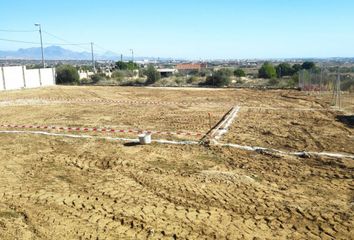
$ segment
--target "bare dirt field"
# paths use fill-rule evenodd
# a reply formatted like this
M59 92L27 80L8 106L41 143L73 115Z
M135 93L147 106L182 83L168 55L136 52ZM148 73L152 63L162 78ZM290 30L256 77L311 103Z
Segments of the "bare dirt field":
M85 131L85 127L101 129L126 129L164 131L152 135L153 139L186 140L198 141L207 131L220 120L229 109L236 105L241 107L229 130L219 142L272 148L287 151L306 151L354 154L354 133L351 116L331 109L329 103L315 96L308 96L296 91L226 90L101 87L55 87L20 91L0 92L0 226L0 239L351 239L353 235L354 214L354 159L350 157L336 157L309 155L302 157L241 150L236 148L220 146L157 144L139 145L129 141L119 141L94 138L85 139L33 134L31 132L38 131L79 136L137 138L137 132ZM45 126L80 127L79 131L66 129L36 128L32 126ZM172 136L165 132L179 133Z
M235 142L253 146L260 146L279 149L285 149L291 151L301 150L314 151L329 151L354 153L354 148L353 135L354 131L335 119L333 113L325 111L289 110L257 109L251 109L243 108L240 112L237 118L234 122L229 132L223 141L228 142Z

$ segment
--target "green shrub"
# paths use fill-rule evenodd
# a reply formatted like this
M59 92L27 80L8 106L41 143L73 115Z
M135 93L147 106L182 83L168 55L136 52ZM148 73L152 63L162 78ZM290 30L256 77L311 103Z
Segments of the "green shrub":
M189 84L192 84L198 82L199 79L197 78L199 77L193 76L189 78L188 78L186 82Z
M132 70L139 69L139 68L138 64L131 61L127 62L120 61L116 62L116 68L120 70Z
M114 71L112 74L112 78L116 80L117 81L123 81L125 77L124 71L123 71L117 70L119 71Z
M293 67L288 63L282 63L276 66L276 68L277 76L280 78L284 76L290 76L294 74L295 73Z
M276 87L279 83L279 79L273 78L272 78L268 81L268 85L271 86Z
M301 65L302 69L304 69L309 70L315 68L315 63L310 61L306 61Z
M231 77L233 75L233 71L231 69L227 68L222 68L220 69L216 72L225 76Z
M270 62L265 62L261 67L258 72L258 76L261 78L270 79L275 78L277 77L276 70L273 65L274 64L268 63Z
M199 70L192 70L188 72L188 75L193 76L199 75Z
M83 78L80 80L80 84L89 84L91 81L87 78Z
M216 86L220 87L229 85L231 81L230 78L229 72L222 69L220 69L211 76L209 76L207 77L205 82L200 85L205 85Z
M186 82L184 78L176 78L175 81L178 86L181 86L185 84Z
M238 84L244 84L246 82L241 79L237 79L236 82Z
M105 74L101 73L97 73L92 75L91 74L90 78L93 84L94 83L98 83L99 81L106 80L106 78Z
M145 74L147 77L146 84L149 85L154 83L161 78L161 76L159 72L157 71L153 65L149 65L145 72Z
M56 68L56 83L59 84L78 84L79 82L79 78L80 78L77 70L74 66L65 64L66 65L60 65L60 66Z
M233 74L235 75L233 76L240 77L245 77L246 75L243 69L236 69Z
M201 69L198 74L199 77L205 77L211 75L212 72L211 69L209 69L203 68L205 69Z

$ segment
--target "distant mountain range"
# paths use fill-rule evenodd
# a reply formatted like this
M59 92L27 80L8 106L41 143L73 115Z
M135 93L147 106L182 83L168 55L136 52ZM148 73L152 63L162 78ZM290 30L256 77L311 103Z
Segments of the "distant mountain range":
M47 60L91 60L91 52L84 51L80 52L70 50L63 48L59 46L50 46L45 48L44 49L44 58ZM15 51L0 51L0 60L6 59L7 60L17 60L15 59L24 60L41 60L41 47L35 47L33 48L21 48ZM276 61L297 60L332 61L345 61L354 62L354 58L346 57L333 57L329 58L294 58L272 59L253 59L254 61L261 60L272 60ZM100 55L95 54L95 60L120 60L121 56L113 52L108 51ZM134 60L139 61L148 60L152 61L159 60L184 60L182 59L167 58L165 57L161 58L153 57L134 57ZM123 56L123 61L131 60L131 56ZM220 59L220 61L227 61L227 59ZM219 61L214 59L213 61Z
M91 60L91 53L83 51L84 52L78 52L66 49L59 46L50 46L45 48L44 49L44 55L45 59L50 60ZM21 48L16 51L0 51L0 59L35 59L33 60L41 59L41 48L36 47L34 48ZM116 60L121 57L111 52L107 52L102 55L95 55L95 60Z

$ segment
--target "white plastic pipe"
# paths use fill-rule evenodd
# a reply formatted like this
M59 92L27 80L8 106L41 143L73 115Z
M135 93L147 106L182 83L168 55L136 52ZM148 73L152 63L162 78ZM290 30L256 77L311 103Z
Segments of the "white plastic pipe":
M284 155L303 156L307 154L311 155L324 156L339 158L349 158L354 159L354 155L350 154L335 153L327 152L311 152L313 151L307 152L303 151L295 152L291 152L283 151L275 149L253 146L248 146L228 143L224 144L216 142L216 145L224 147L232 147L244 150L251 151L266 151L278 153ZM105 137L86 135L63 134L61 133L52 133L40 131L16 131L2 130L0 133L9 134L32 134L41 135L54 136L74 138L97 139L102 139L116 141L134 142L138 143L140 139L136 139L113 137ZM176 141L160 139L152 140L152 142L163 144L189 145L197 145L200 143L196 141Z

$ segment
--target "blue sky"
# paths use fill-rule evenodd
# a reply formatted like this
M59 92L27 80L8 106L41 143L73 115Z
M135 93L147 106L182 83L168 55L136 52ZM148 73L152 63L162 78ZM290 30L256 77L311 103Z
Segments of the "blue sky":
M74 43L94 42L106 49L129 56L129 49L134 49L135 55L140 56L168 57L198 59L216 59L313 57L354 57L354 0L212 0L164 0L132 0L128 1L118 0L12 0L1 0L0 29L25 30L35 30L33 23L40 22L44 31L48 32ZM38 32L13 33L0 31L0 38L38 42ZM0 50L10 50L36 46L28 43L12 43L0 41ZM54 42L65 43L47 34L43 34L44 42ZM84 49L77 47L65 47L78 51L84 51ZM96 49L103 53L104 49Z

